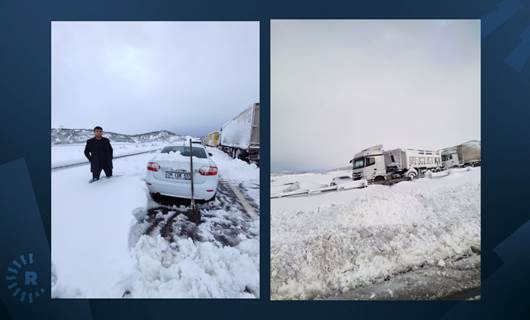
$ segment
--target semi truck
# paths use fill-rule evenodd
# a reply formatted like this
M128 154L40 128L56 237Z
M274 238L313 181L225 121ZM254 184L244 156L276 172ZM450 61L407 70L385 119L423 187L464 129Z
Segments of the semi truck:
M441 155L443 167L445 169L462 167L473 166L481 166L481 145L480 141L476 140L471 140L452 147L446 148L441 150Z
M353 180L365 179L369 181L382 182L400 179L413 179L426 170L439 171L442 167L442 163L440 151L401 148L390 150L383 150L383 145L378 145L363 150L356 154L350 162L353 167L352 176Z
M260 125L260 104L255 102L254 104L223 125L219 132L220 138L218 147L223 151L231 156L231 157L258 164L260 159Z

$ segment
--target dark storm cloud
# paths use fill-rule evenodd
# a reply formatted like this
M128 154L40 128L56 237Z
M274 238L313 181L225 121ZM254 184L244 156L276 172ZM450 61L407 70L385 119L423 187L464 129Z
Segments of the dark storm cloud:
M153 130L167 129L182 134L201 135L218 128L225 122L253 103L259 101L259 24L255 22L52 22L52 127L87 128L100 124L105 130L127 133L140 133Z

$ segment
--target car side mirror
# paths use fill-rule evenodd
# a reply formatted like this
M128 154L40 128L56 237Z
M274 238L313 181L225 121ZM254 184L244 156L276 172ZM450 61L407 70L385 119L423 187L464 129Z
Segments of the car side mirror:
M213 154L212 153L208 153L209 156L213 156Z

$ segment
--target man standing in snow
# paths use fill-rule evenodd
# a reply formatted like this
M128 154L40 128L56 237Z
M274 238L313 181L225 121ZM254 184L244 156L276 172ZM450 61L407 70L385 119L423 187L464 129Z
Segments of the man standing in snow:
M112 164L113 154L113 150L111 145L109 139L103 137L103 129L97 125L94 130L94 138L87 140L85 148L84 153L91 165L91 170L93 177L92 182L99 180L100 175L102 170L104 170L106 176L111 178L113 165Z

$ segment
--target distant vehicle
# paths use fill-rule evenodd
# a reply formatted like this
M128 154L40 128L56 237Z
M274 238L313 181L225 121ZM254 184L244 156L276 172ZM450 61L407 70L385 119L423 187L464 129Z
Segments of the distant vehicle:
M183 144L164 147L161 152L155 155L147 164L147 173L145 179L149 192L153 195L162 195L180 198L191 199L190 150L189 145ZM193 174L195 199L202 200L212 200L216 195L218 183L218 168L203 145L192 143L193 163L194 170Z
M365 179L369 181L383 182L398 179L412 179L418 176L422 172L426 170L436 171L441 170L442 164L440 153L439 151L410 149L397 149L384 151L382 145L378 145L363 150L355 155L350 161L353 165L352 176L353 180Z
M203 142L206 145L211 147L215 147L219 146L219 140L220 134L219 136L219 131L215 131L208 134L208 135L204 137Z
M472 140L452 147L446 148L441 150L441 156L444 169L459 167L476 166L481 166L481 145L480 141L476 140Z
M334 177L330 183L330 186L334 186L345 183L350 182L353 180L351 176L340 176L338 177Z
M260 114L260 103L255 103L237 116L223 125L220 132L219 148L232 157L259 164L260 156L260 128L259 124Z

